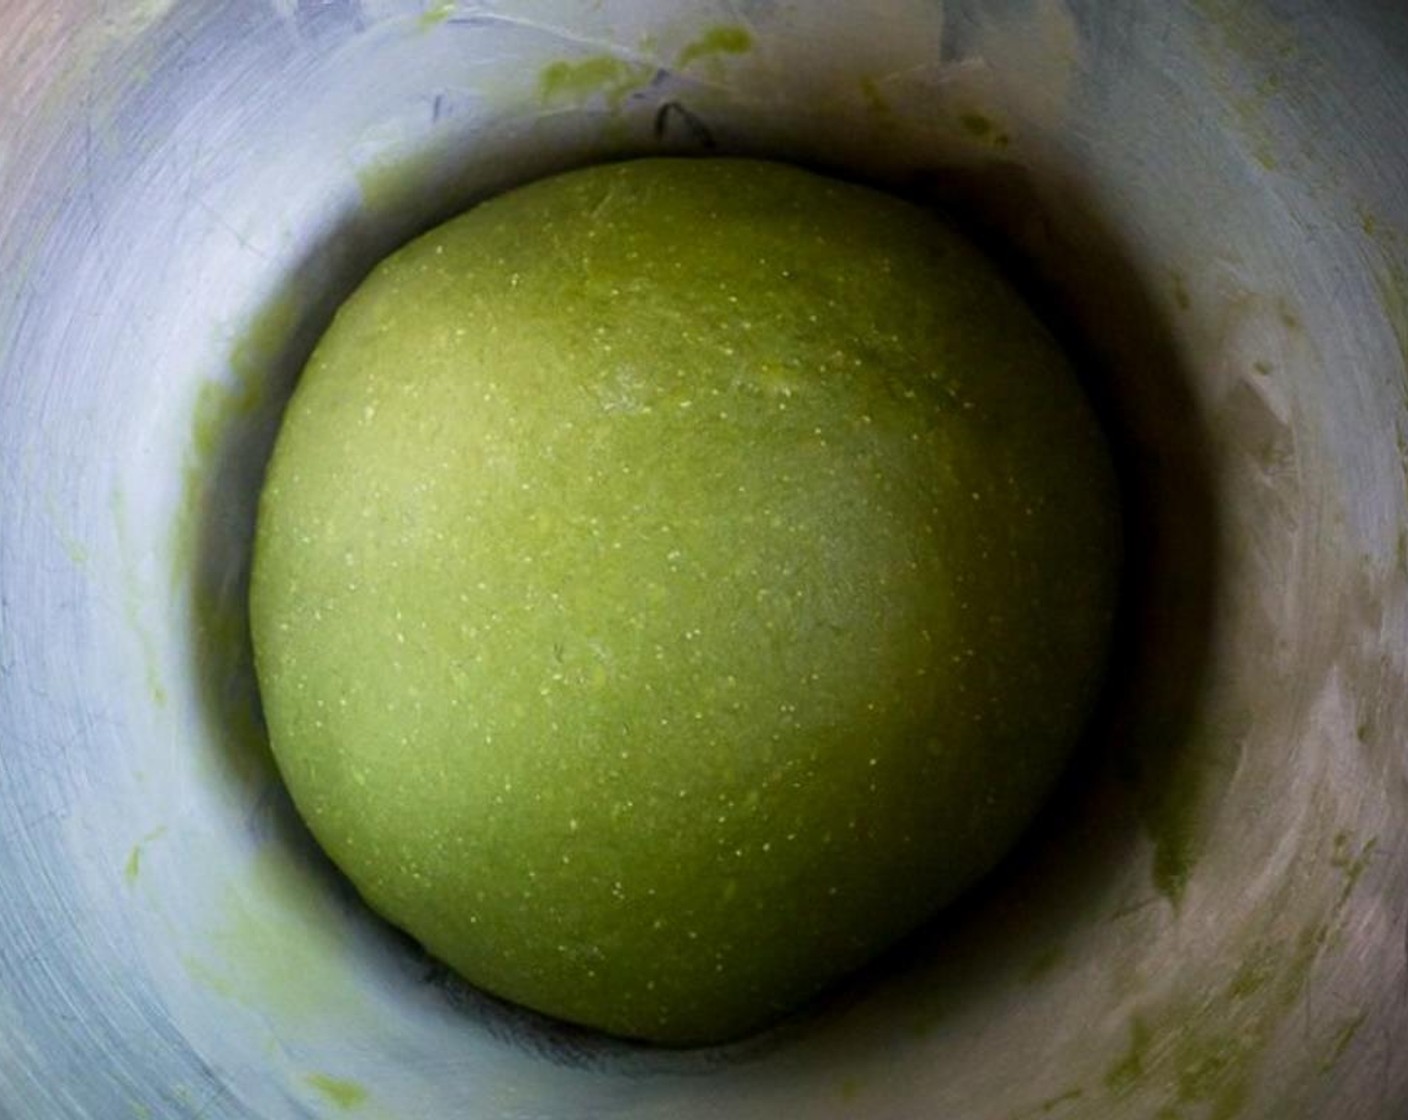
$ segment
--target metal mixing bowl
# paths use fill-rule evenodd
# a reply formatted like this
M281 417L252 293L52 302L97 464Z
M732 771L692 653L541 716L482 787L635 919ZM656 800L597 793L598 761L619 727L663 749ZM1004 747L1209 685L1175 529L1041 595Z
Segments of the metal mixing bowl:
M751 1118L1228 1120L1253 1117L1397 1120L1408 1106L1408 10L1391 0L889 0L880 4L609 0L8 0L0 11L0 1115L11 1117ZM249 668L243 600L255 492L282 402L330 312L380 254L496 188L595 158L703 150L780 155L879 182L958 211L1070 337L1121 450L1133 549L1121 648L1106 704L1062 794L1024 846L979 894L811 1013L760 1040L709 1052L655 1052L559 1028L460 987L364 909L306 838L267 760Z

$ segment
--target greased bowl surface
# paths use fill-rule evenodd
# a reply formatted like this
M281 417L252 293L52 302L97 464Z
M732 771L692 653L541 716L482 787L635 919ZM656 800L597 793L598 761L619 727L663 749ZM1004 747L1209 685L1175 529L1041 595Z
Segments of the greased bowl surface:
M1301 1117L1391 1120L1408 1112L1408 35L1408 14L1386 3L897 0L889 5L736 3L216 0L12 1L0 13L0 973L0 1115L22 1117L564 1117L1172 1118ZM367 911L304 832L268 758L250 668L245 603L256 494L280 414L299 370L338 304L387 251L494 191L601 158L705 152L778 157L881 185L950 210L994 250L1076 352L1120 458L1130 559L1114 673L1084 752L1029 841L978 894L808 1016L730 1049L659 1052L561 1028L461 986Z

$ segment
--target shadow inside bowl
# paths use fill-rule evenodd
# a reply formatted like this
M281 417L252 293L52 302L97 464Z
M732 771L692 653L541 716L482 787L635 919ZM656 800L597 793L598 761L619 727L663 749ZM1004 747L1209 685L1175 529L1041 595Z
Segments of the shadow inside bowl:
M1121 482L1125 545L1121 598L1105 684L1081 744L1048 803L1013 851L976 888L783 1029L828 1038L850 1012L882 993L901 996L904 1013L894 1030L910 1037L938 1028L946 1018L1012 984L1033 985L1058 968L1082 929L1149 905L1176 909L1200 855L1200 829L1218 800L1217 765L1198 748L1197 720L1208 691L1218 595L1217 550L1220 521L1212 478L1210 442L1162 300L1150 289L1119 236L1099 216L1101 210L1072 187L1059 191L1059 213L1022 166L997 160L982 167L929 167L891 184L897 192L947 212L1000 264L1073 357L1110 442ZM1149 884L1143 897L1109 913L1116 886L1128 878L1133 865Z

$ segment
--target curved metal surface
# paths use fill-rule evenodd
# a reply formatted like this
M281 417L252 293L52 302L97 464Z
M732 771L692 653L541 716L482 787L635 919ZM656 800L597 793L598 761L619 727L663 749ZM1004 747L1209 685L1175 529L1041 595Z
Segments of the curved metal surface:
M1408 1114L1408 21L1397 4L898 0L890 5L446 0L14 2L0 14L0 1114L29 1117L768 1117L969 1118L1325 1117L1384 1120ZM1109 703L1060 803L988 889L812 1016L760 1041L720 1053L658 1054L563 1031L456 987L363 910L312 848L281 792L260 740L241 620L253 494L283 398L330 311L377 257L425 225L502 186L607 154L707 149L779 154L879 180L960 209L1067 324L1124 455L1135 554L1126 631Z

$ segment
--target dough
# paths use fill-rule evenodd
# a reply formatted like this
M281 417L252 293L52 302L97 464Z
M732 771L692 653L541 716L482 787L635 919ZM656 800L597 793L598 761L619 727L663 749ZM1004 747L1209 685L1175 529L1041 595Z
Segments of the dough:
M1115 483L1103 439L1063 353L990 264L938 218L887 195L762 161L651 159L579 170L508 193L427 234L383 263L342 309L307 368L285 418L260 505L251 606L257 667L274 753L301 814L369 903L478 986L565 1020L672 1046L727 1041L769 1024L919 925L996 863L1045 797L1077 738L1101 675L1120 553Z

